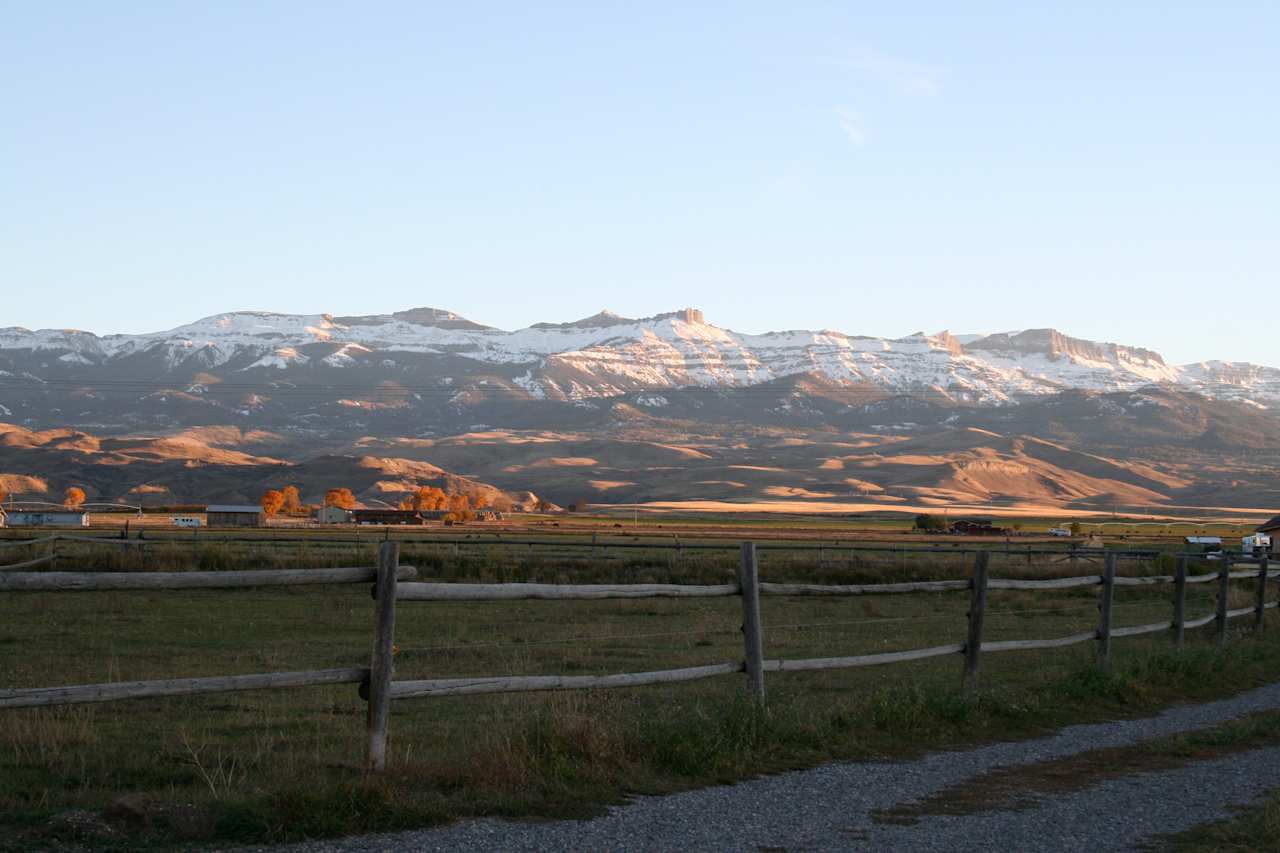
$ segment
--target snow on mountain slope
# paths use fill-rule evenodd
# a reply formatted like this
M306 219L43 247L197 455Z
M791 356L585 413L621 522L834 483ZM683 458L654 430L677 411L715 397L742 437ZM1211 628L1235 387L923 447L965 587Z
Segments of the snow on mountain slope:
M895 339L855 336L829 330L741 334L706 323L693 308L636 320L604 312L572 323L545 323L510 332L477 324L446 311L421 307L389 315L344 317L247 312L223 313L161 333L97 336L86 331L0 329L0 354L27 353L56 360L63 370L144 361L171 372L220 368L227 372L308 370L397 363L387 355L399 352L455 358L511 369L509 382L533 396L577 399L683 386L742 387L809 372L840 383L873 386L896 392L937 393L955 399L984 403L1006 403L1020 396L1052 394L1067 389L1122 391L1153 384L1174 385L1215 397L1239 400L1270 408L1280 406L1280 369L1240 363L1211 362L1171 367L1154 351L1072 338L1049 328L978 336L916 335Z

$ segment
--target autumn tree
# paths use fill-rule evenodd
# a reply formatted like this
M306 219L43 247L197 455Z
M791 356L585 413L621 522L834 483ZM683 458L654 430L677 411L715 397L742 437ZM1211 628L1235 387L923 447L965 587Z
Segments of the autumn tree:
M490 502L488 497L484 494L480 494L473 500L473 507L476 509L482 509L489 506Z
M448 497L441 489L429 486L422 486L401 500L400 508L405 510L422 511L429 511L447 509Z
M269 488L262 496L260 500L260 504L264 512L269 516L275 516L285 504L285 495L280 491Z
M470 506L470 500L467 495L459 494L449 495L447 507L448 513L447 517L457 521L463 521L473 519L475 515Z
M86 499L86 494L82 488L76 486L72 486L67 488L64 494L64 507L71 509L75 509L83 505Z
M302 509L302 504L299 491L296 486L286 486L282 491L282 511L288 515L295 515L300 513Z
M0 486L0 504L9 496L7 492L3 486Z
M348 487L328 489L324 497L324 505L336 507L344 509L355 509L357 504L356 498Z

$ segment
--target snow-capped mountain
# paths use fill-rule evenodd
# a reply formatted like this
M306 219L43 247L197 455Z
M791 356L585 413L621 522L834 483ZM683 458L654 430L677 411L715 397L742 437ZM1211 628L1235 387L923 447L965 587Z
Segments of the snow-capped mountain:
M135 381L178 382L211 372L227 383L334 382L326 371L360 369L362 382L370 373L408 388L488 385L539 399L582 400L686 387L743 388L806 373L849 387L872 387L895 393L926 393L962 403L998 404L1075 389L1114 393L1159 384L1270 409L1280 406L1280 368L1218 361L1172 366L1151 350L1082 340L1048 329L976 336L918 334L896 339L852 335L830 330L742 334L707 323L699 310L690 309L634 320L605 312L571 323L544 323L511 332L488 327L439 309L421 308L392 314L347 317L238 312L217 315L161 333L100 336L76 330L0 329L0 374L36 382L72 377L123 376Z

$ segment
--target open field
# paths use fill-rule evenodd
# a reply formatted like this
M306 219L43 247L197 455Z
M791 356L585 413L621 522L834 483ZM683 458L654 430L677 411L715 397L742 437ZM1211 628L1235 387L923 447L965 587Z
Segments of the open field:
M448 527L439 524L394 527L310 524L301 519L273 519L267 528L184 529L171 526L172 513L145 516L140 520L134 513L91 513L91 528L0 528L0 548L6 540L22 540L58 534L78 536L125 535L150 541L212 542L227 538L284 541L371 543L388 536L404 541L428 539L460 543L539 539L563 543L652 541L656 544L735 542L746 539L809 543L879 544L954 550L978 546L1066 548L1085 540L1050 537L1046 531L1077 520L1085 537L1100 536L1107 544L1175 550L1187 535L1217 535L1238 548L1240 538L1253 532L1258 524L1250 519L1209 516L1191 519L1153 521L1143 517L1094 514L1073 519L1060 515L1003 515L998 512L981 515L1011 532L1006 536L969 536L915 531L913 514L830 515L797 513L699 512L657 512L603 507L591 513L549 514L510 514L502 522L477 522Z
M769 708L763 714L744 701L741 675L681 685L574 694L527 694L400 700L392 708L389 775L369 782L361 777L365 706L351 686L0 712L0 842L16 848L83 837L98 845L166 844L209 839L258 841L420 825L469 814L582 814L634 791L663 791L836 758L892 754L976 739L1024 735L1067 721L1143 711L1171 700L1219 694L1280 677L1280 639L1247 637L1239 620L1226 655L1212 653L1207 628L1191 632L1188 650L1168 654L1166 637L1117 639L1111 676L1093 668L1091 646L984 656L981 694L961 698L959 656L863 670L769 674ZM0 599L0 681L17 687L365 665L374 610L365 586L168 592L10 593ZM403 602L398 608L397 679L514 674L591 674L690 666L742 658L741 609L736 598L581 602ZM873 653L964 641L967 592L863 598L768 598L762 603L766 656L785 658ZM577 560L454 554L446 546L405 544L401 560L441 580L722 583L734 576L732 552L692 552L656 563L650 558ZM761 551L761 579L860 582L968 576L971 557L870 553L851 563L817 565L811 552ZM1064 636L1096 626L1096 591L1088 588L1055 592L990 592L986 640ZM150 569L263 567L268 552L275 567L372 564L375 545L282 548L218 542L196 550L175 543L152 553ZM1157 622L1169 616L1169 587L1117 589L1116 626ZM996 554L992 577L1040 577L1096 571L1067 561ZM1189 587L1187 616L1213 612L1212 583ZM129 568L139 556L124 548L96 559L103 570ZM1169 560L1121 561L1122 574L1151 574ZM1248 580L1233 586L1232 607L1253 601Z

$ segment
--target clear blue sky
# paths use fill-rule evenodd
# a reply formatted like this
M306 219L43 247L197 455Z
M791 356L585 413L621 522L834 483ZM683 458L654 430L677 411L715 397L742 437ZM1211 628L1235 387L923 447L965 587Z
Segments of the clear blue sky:
M507 328L610 310L639 316L693 304L717 324L745 331L809 327L894 336L920 330L987 331L1051 325L1081 336L1154 347L1176 362L1218 357L1280 365L1276 282L1280 248L1280 3L1264 2L546 4L386 3L35 3L0 0L0 282L0 325L79 327L101 332L158 330L227 309L370 314L429 304Z

